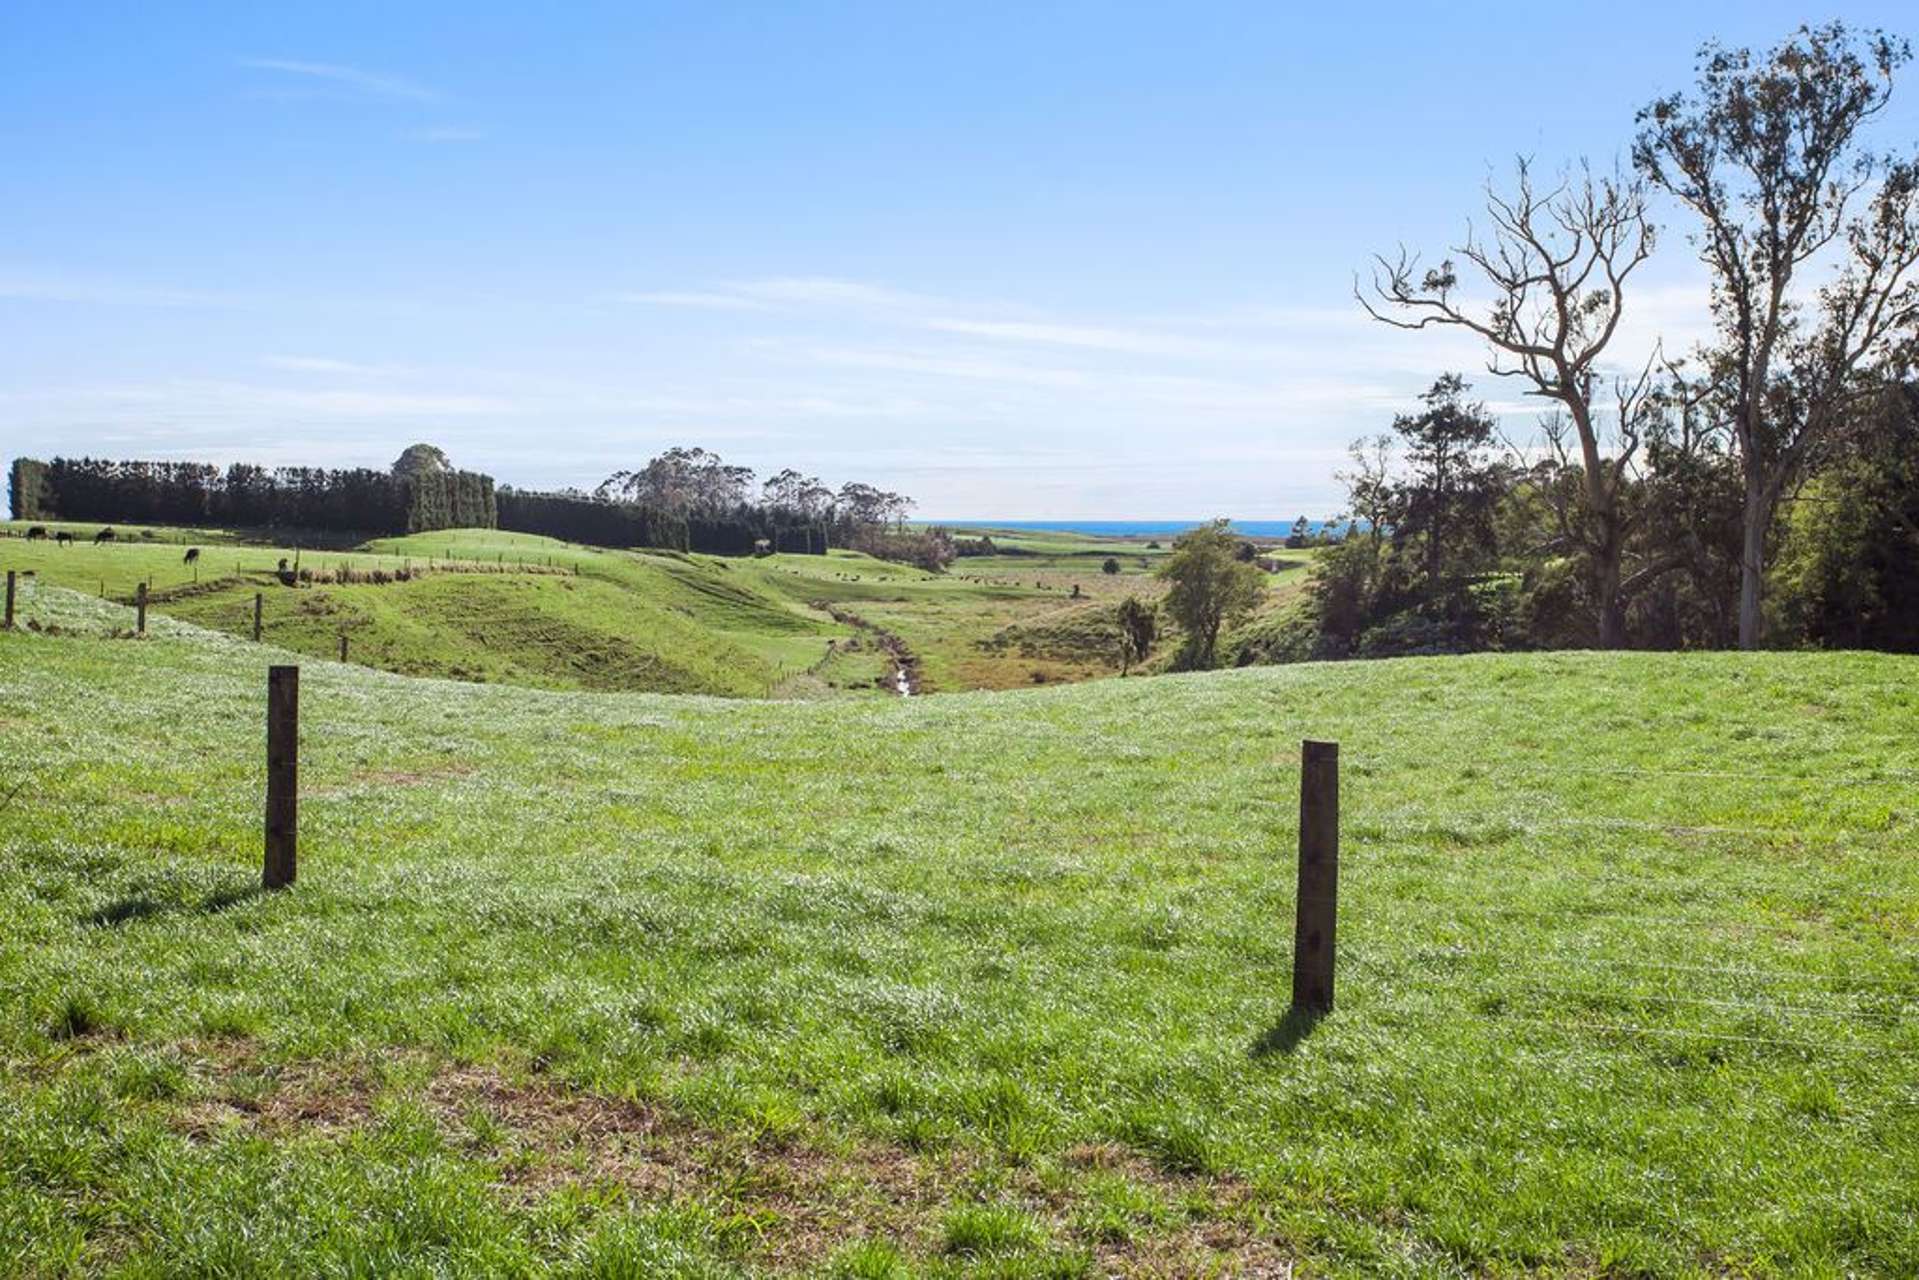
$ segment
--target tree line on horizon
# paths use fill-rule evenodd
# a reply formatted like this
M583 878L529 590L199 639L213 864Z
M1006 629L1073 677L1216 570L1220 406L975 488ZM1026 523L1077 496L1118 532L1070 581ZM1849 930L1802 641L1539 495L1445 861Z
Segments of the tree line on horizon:
M90 458L14 459L10 475L10 514L14 520L52 519L251 528L287 528L327 532L402 534L456 527L492 527L496 522L496 496L491 476L451 468L433 446L415 445L387 471L365 468L335 469L291 466L270 468L240 462L226 466L178 461L120 461ZM438 456L441 465L424 465L419 449Z
M11 518L218 526L374 536L476 527L540 534L582 544L735 554L788 551L823 555L832 546L855 546L884 556L941 567L952 558L951 540L938 531L906 530L903 523L912 499L859 481L831 489L814 477L786 468L754 490L754 473L702 448L671 447L636 470L617 470L592 491L531 491L499 486L486 474L456 469L437 445L410 445L387 470L320 468L56 458L50 463L17 457L9 473Z

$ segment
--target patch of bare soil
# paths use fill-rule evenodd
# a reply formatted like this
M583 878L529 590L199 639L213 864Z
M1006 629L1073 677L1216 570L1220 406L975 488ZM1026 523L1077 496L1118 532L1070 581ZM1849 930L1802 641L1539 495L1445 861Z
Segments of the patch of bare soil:
M920 1152L884 1144L785 1140L719 1129L648 1103L587 1093L534 1077L520 1080L489 1066L438 1066L421 1057L326 1063L267 1064L247 1041L221 1040L182 1045L201 1087L194 1100L176 1110L175 1127L194 1141L210 1141L236 1129L273 1137L338 1136L376 1124L382 1107L412 1104L430 1114L453 1146L496 1167L500 1195L529 1205L566 1187L618 1188L636 1203L696 1201L761 1225L755 1260L778 1271L804 1271L852 1240L882 1237L921 1257L937 1252L946 1209L978 1199L984 1183L1048 1223L1057 1239L1085 1249L1099 1276L1291 1278L1292 1261L1250 1227L1251 1190L1237 1180L1168 1173L1116 1143L1068 1150L1052 1178L1031 1167L987 1167L987 1157L971 1151ZM1163 1206L1158 1222L1115 1233L1091 1228L1081 1178L1093 1174L1122 1177Z
M421 786L468 776L474 772L473 766L448 762L409 769L357 769L342 784L302 787L302 795L309 797L326 797L346 794L362 790L395 787Z

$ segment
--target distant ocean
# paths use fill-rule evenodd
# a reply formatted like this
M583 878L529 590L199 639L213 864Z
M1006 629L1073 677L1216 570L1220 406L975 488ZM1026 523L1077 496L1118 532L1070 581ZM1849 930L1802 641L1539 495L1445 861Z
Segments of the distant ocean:
M1138 520L1073 520L1051 521L1016 520L954 520L918 521L955 528L1021 530L1076 533L1102 537L1115 537L1176 535L1206 522L1199 520L1142 521ZM1284 537L1292 532L1294 522L1290 520L1249 520L1233 522L1231 528L1250 537ZM1324 521L1309 520L1309 526L1316 533L1327 525Z

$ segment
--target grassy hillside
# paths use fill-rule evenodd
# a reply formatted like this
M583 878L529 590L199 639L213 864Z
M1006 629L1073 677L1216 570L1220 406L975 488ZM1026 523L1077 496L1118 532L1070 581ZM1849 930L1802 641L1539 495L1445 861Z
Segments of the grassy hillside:
M341 634L348 636L350 660L394 672L565 689L616 689L764 696L823 656L827 639L847 639L852 630L764 588L723 559L606 551L490 529L377 540L356 551L317 551L258 545L206 545L197 564L186 564L174 530L100 546L7 541L0 549L6 567L34 571L37 582L92 591L125 603L142 580L151 584L153 612L250 637L255 593L264 595L264 636L275 645L312 656L337 656ZM281 584L274 571L283 558L315 576L293 588Z
M759 697L879 696L892 686L899 659L887 637L910 656L922 691L1001 688L1098 677L1118 670L1109 612L1124 594L1157 597L1153 552L1123 558L1120 575L1103 574L1104 543L1053 534L1042 553L966 559L940 575L851 553L740 559L581 547L531 535L476 529L381 539L350 551L300 549L199 538L210 531L121 527L122 539L107 546L0 540L0 567L31 571L39 581L129 602L140 581L151 585L155 611L237 635L251 635L254 594L265 592L265 635L274 644L313 656L335 656L344 632L352 661L399 673L567 689L693 692ZM274 571L282 558L315 576L295 589L280 586ZM202 546L198 563L186 563L182 543ZM1274 578L1277 600L1296 571Z
M1909 1275L1919 1272L1919 733L1919 664L1861 655L1548 655L1277 668L990 695L798 704L541 691L410 679L312 660L305 665L301 882L286 894L258 896L264 649L164 621L149 640L107 639L123 612L43 587L38 604L62 634L0 634L0 1273L761 1275L1286 1275ZM1315 1027L1286 1021L1297 739L1336 737L1345 753L1340 1009Z

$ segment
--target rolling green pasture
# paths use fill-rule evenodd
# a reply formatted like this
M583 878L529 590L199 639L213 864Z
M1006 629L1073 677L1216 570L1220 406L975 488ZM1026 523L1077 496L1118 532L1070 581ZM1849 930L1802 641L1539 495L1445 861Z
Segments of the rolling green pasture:
M937 698L798 703L536 690L405 677L310 659L303 670L302 859L295 889L259 895L264 668L286 654L161 617L148 640L123 639L124 609L35 582L44 630L0 637L0 1273L164 1275L997 1276L1912 1276L1919 1254L1919 662L1854 654L1524 655L1284 667ZM1317 1025L1287 1019L1298 740L1333 737L1344 754L1339 1009Z
M213 531L119 526L123 539L104 546L0 539L0 566L34 572L38 581L130 602L141 581L151 586L155 612L250 637L254 594L265 592L265 637L276 645L315 657L337 655L340 635L348 636L350 660L397 673L544 687L783 697L882 696L897 666L876 637L876 628L896 636L914 657L924 690L942 692L1083 680L1117 673L1113 608L1125 594L1158 597L1152 554L1122 556L1119 576L1101 572L1104 544L1070 535L1046 535L1043 554L971 558L940 575L850 552L751 559L583 547L533 535L475 528L379 539L352 550L303 550L239 542ZM320 577L297 588L280 587L273 572L283 557ZM403 571L406 582L328 581L337 577ZM203 548L198 565L185 564L183 543ZM1274 579L1276 602L1289 590L1284 575ZM835 621L835 608L869 626Z
M285 547L207 544L197 566L184 563L180 544L135 537L105 545L0 540L3 567L34 571L36 581L130 601L140 581L149 583L155 613L250 637L255 593L263 594L264 637L273 644L312 656L337 656L340 635L348 636L350 660L397 673L574 689L629 689L761 697L824 656L826 640L848 638L852 630L761 588L723 558L604 551L490 529L380 539L356 551L296 551ZM281 585L273 570L294 557L319 579L293 588ZM364 576L405 570L409 580L373 583Z

